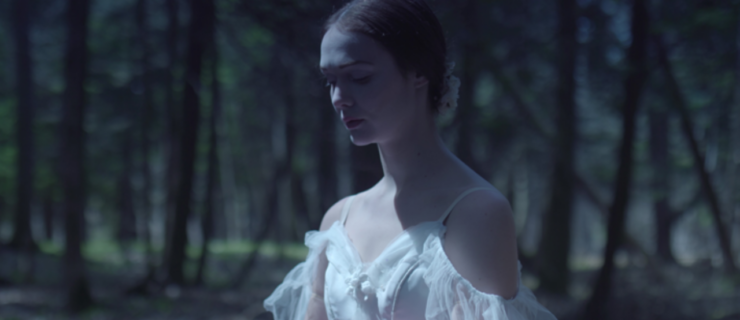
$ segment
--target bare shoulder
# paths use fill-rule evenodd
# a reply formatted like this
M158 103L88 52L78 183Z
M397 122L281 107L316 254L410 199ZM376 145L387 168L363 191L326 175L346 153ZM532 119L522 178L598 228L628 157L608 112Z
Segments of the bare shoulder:
M320 227L320 231L323 231L329 229L335 221L339 221L341 219L341 215L342 209L349 196L343 198L330 207L324 215Z
M463 278L467 279L475 288L483 292L495 294L508 299L512 297L517 293L518 276L518 263L515 226L511 207L508 201L501 193L494 189L476 191L468 195L459 202L451 212L447 221L447 231L445 236L444 247L445 252L453 266Z

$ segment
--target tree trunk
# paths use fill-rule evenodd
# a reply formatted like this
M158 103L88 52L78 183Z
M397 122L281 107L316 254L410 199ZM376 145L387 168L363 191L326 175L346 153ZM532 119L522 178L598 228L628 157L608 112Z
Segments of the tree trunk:
M123 159L123 170L120 174L118 184L118 204L119 216L117 238L121 242L126 243L135 239L136 235L135 228L136 224L134 208L134 193L131 181L133 162L132 158L133 122L130 116L131 112L126 111L127 117L131 124L124 133L124 139L121 151Z
M317 132L319 136L316 138L318 145L318 176L319 204L322 215L337 201L338 193L337 159L335 137L335 121L336 114L330 106L326 106L319 110L320 116L320 128Z
M310 215L307 201L306 192L304 189L304 182L303 173L294 172L291 178L291 194L293 210L297 218L301 220L304 224L306 229L300 231L304 232L308 230L317 230L320 226L320 220L313 220ZM302 241L303 235L302 233L296 235L299 237L298 241Z
M45 240L52 241L53 239L55 220L55 214L54 201L50 191L47 190L44 195L43 204L43 210L44 232Z
M632 42L628 50L627 59L629 70L624 83L624 90L625 98L622 107L623 118L622 129L622 138L619 151L619 162L615 184L613 202L610 207L607 229L607 241L604 253L603 265L600 271L592 294L586 306L584 319L601 319L605 314L605 307L611 291L611 284L614 267L614 255L617 249L623 242L626 211L629 201L629 189L631 184L633 160L633 144L635 136L635 125L638 106L647 75L646 61L647 51L647 36L649 19L646 0L634 0L632 7L632 13L631 28Z
M299 203L294 200L299 200L300 193L303 193L302 187L297 185L300 173L296 171L295 163L296 153L297 121L295 112L297 112L294 86L292 85L293 81L293 75L289 72L296 66L285 68L283 81L287 86L288 93L285 97L285 147L286 152L284 161L286 162L286 176L291 192L291 202L289 206L289 231L288 240L294 242L299 240L298 223L298 217L305 212L305 207L301 208ZM292 31L288 30L287 39L286 43L293 43Z
M152 182L150 166L149 164L150 158L149 152L150 148L150 141L149 137L150 127L150 122L153 116L152 87L150 73L150 50L147 41L148 30L146 17L147 15L146 0L137 0L136 5L136 14L137 36L139 52L140 83L143 89L143 103L140 103L140 120L141 130L140 134L141 162L141 168L143 180L143 187L141 191L141 211L140 220L143 227L142 234L145 246L145 259L149 272L153 272L154 267L151 255L152 252L151 235L148 227L150 220L152 208L150 195L151 197Z
M571 225L574 188L574 155L576 131L575 82L575 69L577 53L576 30L576 0L559 0L558 5L558 12L560 19L558 42L560 54L559 59L559 84L557 90L557 135L554 142L555 146L552 151L554 155L554 167L550 190L551 194L549 206L543 219L543 229L538 250L538 272L543 290L559 293L566 293L568 288L570 271L568 265L571 242Z
M15 51L16 63L15 74L18 99L17 104L17 119L16 134L18 150L17 159L17 173L16 177L17 193L16 211L13 237L10 242L10 246L22 250L36 250L36 245L32 237L30 218L31 211L30 209L33 196L34 166L34 138L33 121L34 117L32 67L29 36L30 32L30 2L26 0L15 0L13 4L13 30L16 50Z
M693 126L691 122L691 117L687 109L685 100L679 87L668 58L668 54L663 44L661 39L657 38L655 42L658 49L658 56L666 78L673 103L680 115L682 132L689 145L693 158L696 169L700 179L702 188L710 206L712 215L714 219L716 230L723 256L725 268L728 273L733 273L737 272L730 242L722 218L723 215L717 195L711 182L711 179L705 167L705 160L704 156L699 149L698 143L694 135Z
M193 186L196 141L198 136L200 109L199 93L201 88L200 80L203 54L208 45L212 33L214 14L214 5L213 0L191 0L191 19L188 37L187 60L183 100L183 129L181 135L180 156L179 160L180 168L180 173L176 203L176 207L171 240L171 249L167 260L168 282L181 284L185 282L183 269L185 258L185 251L187 235L187 222L190 215Z
M650 162L653 175L652 180L653 206L655 218L656 234L657 254L659 258L666 262L673 263L676 262L671 249L671 242L672 218L673 214L670 208L668 200L669 191L669 182L668 180L670 167L668 149L668 123L669 113L659 107L654 107L649 110L649 121L650 127L649 134L650 156Z
M259 254L261 247L271 230L279 228L280 224L276 222L278 216L276 212L278 203L277 184L279 184L281 176L285 175L284 164L274 171L272 179L269 180L267 188L268 192L266 196L267 202L267 206L266 216L263 222L258 235L253 240L258 244L242 264L231 282L230 289L234 289L240 287L248 278ZM283 259L282 254L278 259Z
M352 193L357 193L368 189L375 185L383 176L382 166L380 160L380 155L378 146L374 144L360 147L356 146L353 143L350 147L350 153L353 181L353 188Z
M165 147L167 151L166 158L166 191L165 216L165 256L171 251L169 238L170 240L172 236L172 227L174 223L175 209L175 205L177 194L179 166L179 151L181 127L180 124L182 117L180 108L176 108L175 89L175 79L174 74L176 62L178 58L177 50L178 42L178 31L179 25L177 0L166 0L166 9L168 18L167 37L165 42L167 43L167 72L165 72L165 110L166 128L164 136ZM163 264L166 263L166 259L162 259Z
M735 29L735 62L733 100L729 122L730 128L730 138L728 154L730 160L728 164L728 176L730 180L728 194L730 195L729 206L731 217L730 228L730 240L731 244L737 243L734 237L740 236L740 19L738 19ZM740 8L735 7L735 16L740 15Z
M217 44L215 38L214 33L211 48L211 77L212 110L209 122L209 142L206 195L204 206L204 213L202 223L201 221L203 238L201 250L201 254L199 258L195 282L198 286L203 284L203 275L207 259L208 249L208 244L212 238L214 229L214 195L217 184L216 178L218 177L217 167L218 161L218 144L217 124L219 123L220 109L220 95L218 79L218 57Z
M64 193L65 229L65 247L64 260L67 297L67 305L70 310L78 312L90 306L92 302L83 259L81 253L81 232L83 228L86 199L86 179L84 163L85 153L85 139L84 120L86 103L84 87L88 57L87 56L87 28L90 4L90 0L69 0L66 14L68 31L66 48L64 104L62 120L62 175L61 179Z
M479 45L474 41L478 38L471 36L477 30L476 17L476 0L468 0L463 8L463 13L464 34L468 35L465 39L465 44L463 50L463 58L457 70L453 70L453 74L459 73L461 79L459 108L456 109L458 126L455 150L456 156L473 170L482 176L487 177L487 173L482 172L473 154L473 148L476 123L476 109L473 98L475 82L477 77L478 66L476 65Z

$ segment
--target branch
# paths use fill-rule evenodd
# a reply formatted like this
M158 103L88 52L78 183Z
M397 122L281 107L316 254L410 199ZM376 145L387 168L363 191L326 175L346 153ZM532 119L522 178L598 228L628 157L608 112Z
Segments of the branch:
M665 75L673 103L672 104L680 115L682 132L690 147L692 155L694 159L696 169L700 179L704 193L710 205L712 214L715 221L716 232L719 239L725 262L726 271L732 274L737 272L730 242L722 220L722 214L718 199L708 173L704 165L704 156L699 149L698 142L693 132L693 127L685 98L676 79L665 47L660 37L654 37L653 40L658 50L658 58Z
M543 126L536 119L519 92L515 88L512 82L503 72L503 71L495 57L491 57L488 59L489 69L492 71L493 75L498 81L504 89L505 91L509 93L520 115L525 121L535 132L538 136L550 142L554 141L552 134L545 130Z

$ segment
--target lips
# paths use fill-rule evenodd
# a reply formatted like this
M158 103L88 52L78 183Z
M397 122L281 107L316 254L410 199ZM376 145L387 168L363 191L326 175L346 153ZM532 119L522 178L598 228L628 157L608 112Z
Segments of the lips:
M348 129L352 129L355 128L361 124L364 120L360 119L353 119L355 120L350 120L345 122L345 124Z
M350 117L344 117L343 120L345 124L345 125L348 129L352 129L360 125L364 120Z

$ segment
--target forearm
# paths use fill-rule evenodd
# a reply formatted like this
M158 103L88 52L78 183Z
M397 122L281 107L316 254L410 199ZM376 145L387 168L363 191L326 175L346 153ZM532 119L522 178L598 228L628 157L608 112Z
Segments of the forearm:
M305 320L328 320L328 318L323 298L323 293L320 295L312 292L311 297L309 301L305 317Z

